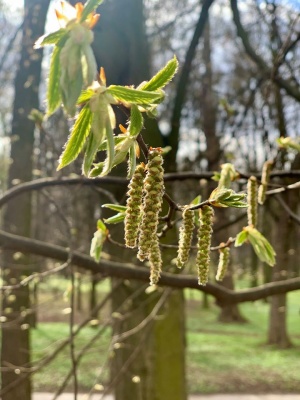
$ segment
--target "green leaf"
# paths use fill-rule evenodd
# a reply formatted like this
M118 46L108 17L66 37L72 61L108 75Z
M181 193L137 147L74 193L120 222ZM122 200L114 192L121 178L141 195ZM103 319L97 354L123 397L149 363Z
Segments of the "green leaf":
M88 174L89 178L95 178L101 175L102 172L104 167L104 162L99 162L101 163L94 164L94 166Z
M85 4L81 17L80 22L81 22L85 21L89 14L93 12L103 1L104 0L88 0Z
M245 194L241 194L235 193L232 189L228 189L223 186L219 187L219 186L215 189L214 189L209 198L210 204L216 207L225 207L244 208L248 208L248 203L244 200L246 199Z
M104 220L106 222L104 223L111 224L116 224L121 222L124 221L125 217L125 213L119 213L109 218Z
M117 146L129 137L126 135L121 134L117 136L114 136L114 140L115 146ZM100 146L99 145L98 151L105 151L107 148L107 140L104 140Z
M77 104L79 104L89 101L94 94L95 94L93 90L91 89L86 89L88 90L83 90L80 95L77 101Z
M100 220L98 220L97 225L98 230L94 233L94 236L91 242L90 255L92 257L96 260L95 261L99 262L101 255L103 245L107 237L108 232L106 227L104 223Z
M242 232L241 230L241 232L237 234L235 242L235 247L239 247L240 246L248 239L248 234L247 232L243 230Z
M247 227L246 230L247 231L249 240L255 252L261 261L265 262L271 266L275 266L274 265L276 261L275 258L276 254L273 248L266 238L256 229L252 227Z
M124 206L116 204L111 204L110 203L102 205L103 208L107 208L115 211L123 213L126 212L126 206Z
M151 104L162 97L162 93L153 92L134 89L116 85L112 85L108 87L107 92L117 99L122 102L138 104Z
M168 62L165 67L160 70L150 81L143 84L138 88L142 90L153 91L154 91L158 89L161 89L170 82L176 73L178 68L178 61L175 55L173 59Z
M60 54L63 47L56 46L53 51L51 58L49 74L49 78L47 90L47 114L49 115L53 114L56 110L61 104L62 98L61 100L60 81Z
M89 138L85 153L83 164L83 171L84 175L89 176L90 172L90 169L100 146L104 140L107 134L106 124L108 119L107 104L105 109L105 104L106 103L102 104L104 100L99 98L98 100L102 107L101 107L95 112L93 114L92 124L91 125L92 133Z
M141 131L143 127L143 118L142 114L139 110L137 106L134 104L132 104L131 109L130 121L129 128L129 133L131 137L137 137Z
M65 148L59 160L59 165L57 171L69 164L77 158L89 134L91 126L92 114L88 105L86 105L81 111L78 116L74 125L72 131L68 140L65 146Z
M101 219L100 218L97 222L97 229L102 231L105 232L107 231L105 230L107 230L105 225Z
M106 128L107 148L107 156L105 161L104 162L104 168L100 176L104 176L108 174L111 170L113 166L114 156L115 153L114 148L114 139L113 130L111 126L111 121L107 118L106 124Z
M68 30L62 28L58 30L47 35L44 35L39 38L36 42L34 46L35 49L48 45L54 45L58 43L62 37L68 34Z

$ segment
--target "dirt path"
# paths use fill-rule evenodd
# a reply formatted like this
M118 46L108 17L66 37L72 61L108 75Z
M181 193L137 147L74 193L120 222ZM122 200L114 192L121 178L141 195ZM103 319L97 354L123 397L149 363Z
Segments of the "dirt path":
M282 394L254 395L228 394L224 395L220 394L216 395L193 395L189 397L189 400L300 400L300 393L298 394ZM33 400L53 400L53 394L49 393L35 393L33 396ZM57 399L62 400L74 400L74 395L70 394L63 394ZM78 395L78 400L88 400L88 395L83 394ZM100 395L93 395L89 400L102 400ZM113 396L109 395L104 398L106 400L113 400Z

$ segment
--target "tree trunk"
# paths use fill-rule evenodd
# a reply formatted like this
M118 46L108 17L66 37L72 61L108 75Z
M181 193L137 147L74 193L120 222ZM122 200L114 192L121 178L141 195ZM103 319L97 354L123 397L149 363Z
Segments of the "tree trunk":
M283 294L271 297L270 314L268 336L268 344L275 345L281 348L287 348L291 346L291 342L288 335L286 323L287 309L287 294ZM276 264L273 268L272 281L278 281L286 279L287 275L288 255L289 237L288 233L289 227L289 221L282 209L279 223L280 229L278 229L276 250L277 256Z
M115 354L112 364L112 383L114 383L116 400L185 400L186 396L184 355L185 351L184 328L184 309L183 295L181 291L174 291L166 302L165 306L159 314L163 313L164 317L161 321L152 320L146 327L115 347ZM149 50L144 30L143 5L143 0L124 0L121 5L119 1L106 2L100 10L104 17L96 27L94 48L98 65L105 68L108 84L138 84L149 77ZM141 290L141 284L132 282L124 282L114 294L112 299L113 311L123 306L122 313L131 311L130 316L124 320L116 320L113 329L113 335L117 335L135 327L147 317L160 297L156 294L148 295L143 292L131 301L126 300L138 290ZM153 146L162 146L162 141L157 122L153 119L146 119L143 134L145 141ZM114 246L109 253L123 261L136 259L132 252L117 250ZM112 237L123 242L123 233L119 226L111 228ZM115 197L120 200L124 195L122 188L112 188ZM164 265L168 264L170 257L166 251L163 256ZM112 284L113 288L119 284L119 280L113 279Z
M217 103L213 89L213 71L211 57L210 28L209 16L208 18L204 32L203 57L203 61L205 64L205 72L203 76L203 84L201 96L202 112L202 119L203 131L205 135L207 148L206 153L207 162L209 171L218 170L221 162L221 153L219 137L218 138L216 130L217 110ZM224 305L221 303L217 303L221 309L219 320L223 322L246 322L245 318L240 313L237 305ZM224 286L229 289L234 289L233 272L233 267L231 264L226 276L221 283ZM215 240L219 243L228 239L229 233L227 229L214 235ZM217 221L221 219L223 224L227 218L226 212L223 210L216 210L215 212ZM214 188L212 184L208 185L209 191L210 191ZM216 261L212 256L212 260Z
M13 139L11 143L11 162L9 170L8 185L11 186L17 183L32 180L32 156L34 132L34 123L27 118L31 109L39 107L38 93L40 80L42 55L42 51L34 51L33 45L37 38L43 34L46 16L50 0L25 0L24 11L23 38L21 48L20 61L15 80L15 95L11 135ZM2 371L2 400L31 400L31 383L29 377L18 383L18 377L22 378L22 367L30 367L30 336L28 322L28 317L30 310L29 294L28 287L10 291L4 296L3 303L4 314L8 322L3 324L2 339L1 366L6 368L12 365L11 369ZM31 200L30 195L26 194L9 201L4 214L4 229L23 236L30 236L31 230ZM4 280L6 284L15 284L21 280L21 276L30 273L28 264L29 259L21 255L6 251L3 256L4 274Z

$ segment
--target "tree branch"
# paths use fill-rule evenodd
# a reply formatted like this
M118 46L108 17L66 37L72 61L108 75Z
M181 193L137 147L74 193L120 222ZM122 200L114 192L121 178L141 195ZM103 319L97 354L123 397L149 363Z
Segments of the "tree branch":
M171 130L169 134L170 142L171 147L172 145L172 154L169 156L171 160L171 167L175 160L177 152L179 140L179 135L181 115L184 102L193 60L195 56L196 50L200 39L202 35L208 18L209 10L214 1L215 0L204 0L197 24L196 25L194 33L188 49L186 55L184 63L182 67L181 72L178 83L176 89L176 95L171 120ZM174 159L171 159L172 156Z
M273 80L278 86L282 88L292 97L296 100L300 102L300 91L298 87L294 85L288 80L281 77L277 74L272 74L273 70L264 60L254 49L251 45L248 35L241 22L240 15L237 4L237 0L231 0L231 7L233 14L233 19L237 30L237 34L242 41L245 50L249 57L255 62L262 72L264 76L268 78Z
M159 283L160 286L166 286L179 289L188 288L195 289L211 295L224 304L231 304L259 300L274 295L281 294L300 289L300 278L289 279L284 281L274 282L257 287L238 291L229 290L217 284L209 283L205 286L199 286L197 278L189 275L181 275L164 272L161 276ZM131 279L145 282L149 282L149 269L126 263L119 263L107 260L102 260L98 264L88 256L74 250L72 257L72 263L83 269L102 274L102 275L126 279ZM37 240L25 238L15 235L0 231L0 246L24 252L64 261L68 259L69 252L61 246L51 244L47 244Z

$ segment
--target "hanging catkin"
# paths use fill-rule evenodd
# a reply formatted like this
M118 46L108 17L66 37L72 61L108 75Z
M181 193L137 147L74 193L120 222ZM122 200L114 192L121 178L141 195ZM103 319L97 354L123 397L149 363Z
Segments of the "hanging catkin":
M189 210L187 205L182 214L183 221L181 226L179 230L179 241L178 254L176 262L178 267L182 268L187 261L188 261L189 255L195 223L195 211Z
M257 179L253 176L252 176L248 179L247 190L247 198L248 206L247 211L248 221L248 225L251 226L256 227L257 221Z
M222 281L226 273L228 266L230 258L230 249L231 248L227 247L219 250L220 254L219 255L219 260L217 272L216 276L216 280L218 281Z
M157 232L159 213L161 210L163 198L164 188L163 176L164 172L162 167L163 161L160 149L149 149L148 162L146 169L147 171L144 181L144 196L142 206L142 219L139 228L139 240L138 247L139 245L138 258L142 261L149 257L152 247L155 248L155 252L157 252Z
M258 203L262 205L264 204L266 198L266 194L267 188L269 182L271 169L272 169L273 163L272 161L266 161L263 166L262 173L261 185L259 186L258 195Z
M138 228L140 221L143 187L143 182L145 174L145 165L141 162L136 168L129 185L129 189L127 193L128 197L126 205L127 205L125 217L125 243L127 247L133 248L137 246Z
M199 212L199 220L200 224L198 232L198 242L197 244L198 250L196 258L196 264L198 271L198 281L199 285L206 285L208 280L210 259L210 250L211 244L212 228L214 212L213 208L209 206L203 206Z

